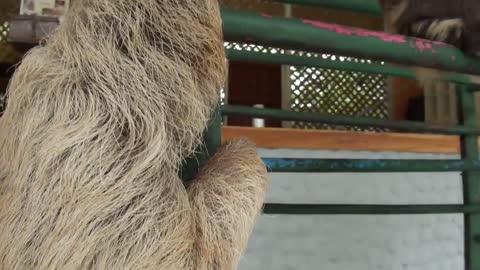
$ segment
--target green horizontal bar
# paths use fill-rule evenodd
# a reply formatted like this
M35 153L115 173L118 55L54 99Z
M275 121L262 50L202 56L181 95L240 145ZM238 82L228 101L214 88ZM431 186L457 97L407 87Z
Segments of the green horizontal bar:
M277 173L318 173L322 172L339 173L349 172L364 173L370 172L374 173L389 172L443 172L480 171L480 160L463 161L461 160L401 160L385 159L381 160L377 159L305 159L283 158L262 158L269 171Z
M330 8L347 10L354 11L363 12L375 15L381 15L382 11L380 6L377 0L276 0L274 1L289 4L317 6Z
M270 16L222 8L225 41L242 42L277 47L285 49L299 50L323 53L330 53L373 60L383 60L388 62L427 67L470 74L480 74L480 59L469 57L463 54L461 50L445 44L396 35L391 35L381 32L375 32L357 28L306 20Z
M298 204L266 204L264 207L264 214L301 215L396 215L419 214L450 214L461 213L465 214L480 213L480 205L320 205Z
M240 51L233 49L227 49L227 57L231 60L240 61L282 65L283 64L297 66L304 66L351 71L355 71L376 74L392 75L406 77L413 77L415 76L412 70L408 68L390 66L392 65L370 64L361 63L350 61L344 61L344 62L325 59L317 57L309 57L296 55L280 54L275 54L259 52Z
M399 131L425 133L432 133L456 135L463 134L471 134L480 135L480 129L460 126L446 127L431 126L420 122L404 121L394 121L386 119L378 119L362 117L355 117L317 113L301 112L294 112L276 109L262 108L254 108L245 106L229 105L224 105L221 109L223 115L230 116L244 116L267 119L287 121L294 121L311 122L336 125L341 125L365 127L376 127L389 129Z
M415 74L411 68L400 67L388 65L361 63L350 61L335 61L324 59L317 57L311 57L295 55L279 54L274 54L258 52L241 51L233 49L227 49L227 55L230 60L248 62L270 64L301 66L324 68L366 73L373 74L379 74L397 76L402 77L415 78ZM451 74L441 79L449 82L465 84L476 84L479 82L472 82L468 76L463 74Z

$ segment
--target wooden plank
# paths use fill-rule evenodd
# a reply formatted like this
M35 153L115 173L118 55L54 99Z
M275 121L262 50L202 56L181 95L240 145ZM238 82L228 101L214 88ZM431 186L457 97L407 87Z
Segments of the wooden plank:
M424 153L455 154L460 154L460 141L458 136L419 134L387 133L359 132L316 130L307 130L280 128L258 128L244 127L224 126L222 129L222 141L224 142L237 137L245 137L250 139L256 143L258 147L265 148L284 148L307 149L370 151L383 151Z

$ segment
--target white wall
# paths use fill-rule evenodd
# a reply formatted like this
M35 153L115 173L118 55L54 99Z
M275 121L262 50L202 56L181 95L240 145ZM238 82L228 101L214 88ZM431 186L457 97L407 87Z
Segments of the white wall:
M463 215L416 215L394 216L266 216L260 218L241 264L240 270L300 270L309 269L334 270L464 270L463 247ZM459 173L406 173L402 174L272 174L267 201L281 203L337 203L360 204L429 204L462 203L462 187ZM283 149L273 150L261 149L260 154L264 157L356 158L406 158L415 159L458 158L458 156L398 153L346 152L290 150Z

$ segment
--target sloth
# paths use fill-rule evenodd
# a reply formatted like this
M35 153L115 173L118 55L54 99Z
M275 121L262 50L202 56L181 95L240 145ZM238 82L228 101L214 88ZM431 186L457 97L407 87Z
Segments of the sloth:
M250 141L243 139L231 141L222 146L200 170L193 180L187 183L179 178L181 166L199 147L212 110L219 101L220 90L225 81L226 69L221 19L217 0L76 0L57 31L39 46L31 50L16 69L8 89L8 104L0 122L0 269L10 270L93 269L190 270L228 270L236 268L264 201L268 180L266 168Z

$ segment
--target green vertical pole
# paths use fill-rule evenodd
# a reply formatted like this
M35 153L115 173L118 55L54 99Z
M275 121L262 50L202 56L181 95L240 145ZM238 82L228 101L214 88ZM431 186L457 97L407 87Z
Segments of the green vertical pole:
M218 106L214 111L208 126L204 133L203 138L203 144L201 144L197 150L195 155L186 159L182 168L180 175L181 179L185 181L189 181L193 179L198 172L199 168L208 160L213 156L218 148L221 144L221 119L220 110Z
M466 269L471 270L480 270L480 214L465 214L465 242L466 264ZM471 91L471 86L461 86L462 88L459 92L459 102L461 107L463 124L468 127L476 127L475 106L473 91ZM473 205L474 204L480 204L480 172L464 171L462 174L465 204ZM479 158L477 135L465 135L461 137L461 148L462 158L466 161L478 160Z

